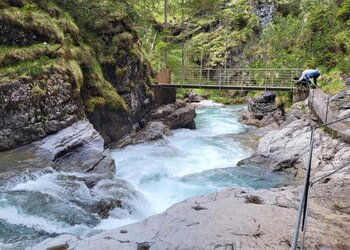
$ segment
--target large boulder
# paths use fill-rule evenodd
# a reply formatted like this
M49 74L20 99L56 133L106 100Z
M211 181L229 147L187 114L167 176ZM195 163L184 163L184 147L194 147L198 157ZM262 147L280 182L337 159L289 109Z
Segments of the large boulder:
M183 96L186 98L185 102L196 103L198 103L206 99L207 99L207 95L202 95L191 91L187 93Z
M310 112L310 111L304 103L295 103L292 107L288 114L284 123L279 129L266 132L261 138L257 149L252 156L239 162L238 165L253 165L266 168L274 171L287 172L298 177L304 175L304 170L307 165L309 154L309 149L311 134L311 126L316 126L316 120ZM313 168L319 168L326 161L332 160L341 148L350 150L348 145L338 140L333 139L320 129L316 129L314 137L315 141L313 153Z
M122 148L128 145L140 144L141 143L157 140L163 139L168 136L169 136L173 135L169 127L161 122L157 121L151 121L143 126L142 128L140 127L136 128L134 132L130 133L125 136L120 140L109 145L110 148Z
M276 93L274 92L266 91L261 95L254 99L250 97L247 98L248 104L248 109L251 113L255 119L259 119L260 120L266 115L275 111L277 108L275 104Z
M261 95L254 99L250 97L247 97L248 108L242 112L241 120L244 124L251 125L259 127L270 126L274 127L278 127L283 123L284 119L284 109L283 105L277 107L275 103L276 93L270 91L266 91Z
M137 144L141 143L166 138L164 137L172 135L171 129L185 128L192 129L196 129L194 118L196 117L195 108L190 104L188 104L183 101L178 100L174 103L170 104L162 105L156 108L151 111L150 121L142 120L133 126L132 132L127 133L119 140L115 142L108 145L109 148L121 148L131 144Z
M99 174L98 179L92 176L86 181L91 183L99 181L100 179L113 178L115 171L114 160L110 157L109 150L104 148L104 140L88 121L82 120L62 130L39 141L8 151L1 153L1 157L0 166L6 166L5 171L2 167L0 175L0 184L7 183L7 185L13 185L31 178L56 171L74 172L92 174Z
M133 139L133 143L139 143L161 139L162 139L166 136L168 136L172 135L171 131L170 130L167 126L160 122L150 122L150 123L146 125L143 129L139 131Z
M168 126L172 129L185 128L192 128L193 126L194 119L196 116L195 109L193 106L186 103L182 101L177 100L174 104L163 105L154 110L151 114L152 120L161 122Z
M108 149L104 149L104 140L88 121L84 120L76 123L69 127L58 132L57 134L49 136L33 145L36 150L34 153L41 157L45 155L47 159L55 163L55 168L58 168L67 172L72 171L103 174L112 177L115 172L114 162L111 158Z

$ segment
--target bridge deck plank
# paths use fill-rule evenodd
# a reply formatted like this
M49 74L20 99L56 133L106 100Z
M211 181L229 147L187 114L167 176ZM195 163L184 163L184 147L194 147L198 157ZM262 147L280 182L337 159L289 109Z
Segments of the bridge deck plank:
M191 84L159 84L153 86L158 86L168 88L181 88L202 89L221 89L240 90L260 90L281 91L291 91L296 87L290 86L247 86L221 85L211 85Z

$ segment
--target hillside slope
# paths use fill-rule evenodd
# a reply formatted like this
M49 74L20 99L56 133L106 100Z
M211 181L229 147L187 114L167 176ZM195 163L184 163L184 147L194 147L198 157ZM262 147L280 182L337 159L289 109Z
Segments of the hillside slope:
M131 21L117 2L110 0L101 1L1 0L0 6L0 112L2 119L0 123L0 150L8 149L37 140L62 129L81 119L87 117L108 143L119 139L132 129L133 125L144 118L146 112L150 109L151 101L143 102L152 95L150 91L151 71L148 62L143 58L137 33L128 25Z
M169 2L169 28L165 30L162 24L164 20L157 12L150 20L155 20L159 23L153 26L152 32L157 34L154 48L149 55L154 68L165 67L164 63L159 63L166 47L169 53L167 66L174 69L181 67L181 40L185 45L185 67L213 67L228 67L285 68L317 68L322 72L321 84L326 85L325 90L333 93L345 88L344 82L348 81L350 68L350 32L350 0L324 0L320 1L312 0L253 0L249 1L233 0L228 1L220 0L209 0L201 1L193 0L185 1L184 6L180 0ZM153 40L148 38L143 40L147 52L153 44ZM142 30L149 29L149 24L144 24ZM161 10L163 6L157 5L157 10ZM164 44L166 36L168 43Z

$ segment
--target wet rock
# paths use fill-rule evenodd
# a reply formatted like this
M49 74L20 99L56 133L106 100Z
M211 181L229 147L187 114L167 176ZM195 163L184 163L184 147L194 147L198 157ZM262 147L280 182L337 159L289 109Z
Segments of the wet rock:
M253 99L250 97L247 98L248 105L248 109L249 111L255 119L261 120L264 116L273 112L277 110L277 108L275 105L276 92L264 92L263 94L259 96L255 99Z
M110 213L110 211L118 207L120 208L122 203L120 200L110 200L102 199L98 201L98 202L91 205L89 207L90 212L95 213L97 213L100 217L101 219L105 219L109 217Z
M98 177L92 175L85 180L90 186L94 186L97 182L104 178L110 178L114 176L115 168L114 162L111 158L108 149L104 149L104 143L102 138L99 134L88 121L84 120L75 123L71 126L62 130L39 141L8 151L1 153L0 170L0 179L2 183L12 183L11 185L33 178L35 179L39 176L55 170L70 172L74 172L94 174L102 174Z
M191 91L192 92L189 92L185 94L185 98L189 98L187 99L191 102L193 102L197 103L202 101L206 99L207 96L204 96L200 94L195 93Z
M266 91L261 95L254 99L250 97L247 98L248 107L246 110L242 111L241 120L244 124L258 126L256 127L270 126L277 127L281 125L284 121L284 107L282 106L278 108L275 104L276 92Z
M190 122L190 123L186 125L186 128L193 130L197 129L196 128L196 124L195 121L194 121Z
M173 135L169 127L161 122L157 121L159 122L150 122L148 123L140 130L127 135L125 137L118 141L109 145L110 148L122 148L128 145L142 143L161 139L166 138L164 137L169 136Z
M67 171L75 171L89 173L97 173L104 174L107 176L113 176L115 170L114 163L109 154L109 150L104 150L104 142L102 138L99 134L88 121L80 121L67 128L60 131L56 134L47 137L40 142L33 144L37 149L35 153L39 156L44 156L53 162L56 169Z
M164 138L165 136L169 136L172 135L172 134L169 128L162 123L160 122L152 122L148 124L147 124L145 128L138 132L134 138L133 139L133 144L146 142L151 141Z
M96 198L94 205L90 204L87 209L95 208L93 211L98 213L104 216L110 215L114 218L118 218L123 219L125 215L121 212L112 213L114 208L121 208L129 214L139 214L141 209L145 211L149 205L148 201L144 198L142 194L135 190L131 184L124 180L117 178L112 178L114 179L103 180L96 184L91 190L92 196ZM139 205L137 204L142 204L142 207L135 207ZM137 203L134 201L138 201Z
M159 107L151 113L152 119L154 121L159 121L166 125L172 129L183 128L188 128L189 126L193 126L192 121L193 123L195 116L196 118L195 108L192 106L182 101L175 101L177 102L173 104L163 105Z
M72 226L78 224L86 224L90 226L95 226L100 222L100 218L95 214L90 213L84 210L76 204L72 202L67 199L68 197L62 198L64 197L55 196L45 192L26 190L15 190L6 192L5 198L11 205L16 207L20 209L24 213L30 215L36 214L40 214L41 217L57 221L61 221L66 223ZM77 188L77 185L73 185L70 193L74 193L74 188ZM71 194L71 198L73 198L75 194Z

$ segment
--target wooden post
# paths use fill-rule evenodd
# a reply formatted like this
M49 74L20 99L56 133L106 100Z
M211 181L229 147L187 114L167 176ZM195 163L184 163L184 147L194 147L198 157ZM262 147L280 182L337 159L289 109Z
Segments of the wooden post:
M293 88L293 103L300 102L298 101L303 101L307 99L309 95L309 89L307 88Z
M159 71L156 77L156 80L157 84L171 84L171 70L166 68L167 69L163 69Z
M153 86L154 99L157 105L161 105L165 104L174 103L176 102L176 88L166 87L165 87L161 85L157 85Z

